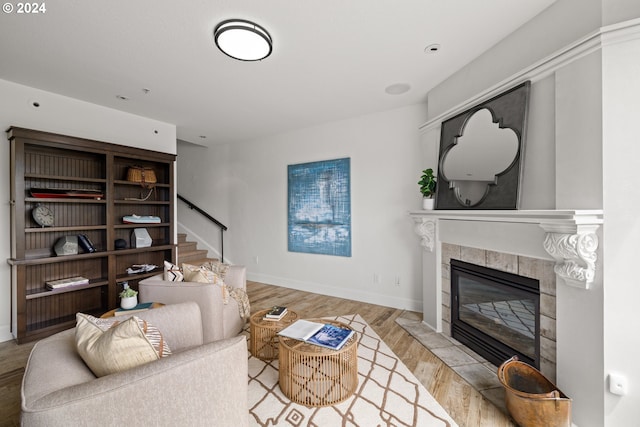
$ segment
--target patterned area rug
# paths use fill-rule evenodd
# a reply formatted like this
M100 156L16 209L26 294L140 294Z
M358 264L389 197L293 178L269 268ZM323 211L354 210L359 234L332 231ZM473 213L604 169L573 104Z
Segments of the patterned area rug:
M389 426L452 427L457 425L417 379L372 329L360 315L349 315L334 318L339 321L349 325L358 333L358 386L354 395L341 403L326 407L308 407L294 403L283 395L278 385L278 360L266 362L249 355L249 394L250 422L256 426L319 427L331 427L335 426L354 427Z

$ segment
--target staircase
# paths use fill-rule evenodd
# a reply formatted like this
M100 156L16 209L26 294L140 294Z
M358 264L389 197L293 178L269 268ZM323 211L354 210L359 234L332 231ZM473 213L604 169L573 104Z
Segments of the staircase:
M219 259L213 258L207 258L208 252L207 250L198 249L197 242L191 242L187 241L187 235L183 233L178 233L178 266L180 266L184 263L195 265L200 265L209 261L216 261Z

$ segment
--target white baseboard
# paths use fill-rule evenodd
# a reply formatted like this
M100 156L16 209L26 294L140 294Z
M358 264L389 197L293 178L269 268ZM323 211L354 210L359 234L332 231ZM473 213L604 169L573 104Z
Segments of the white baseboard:
M10 326L8 325L0 325L0 342L4 342L13 340L14 338L10 331Z
M422 312L422 301L377 294L365 291L341 288L323 284L293 280L286 278L247 272L247 280L293 289L340 298L347 299L399 309L418 312Z

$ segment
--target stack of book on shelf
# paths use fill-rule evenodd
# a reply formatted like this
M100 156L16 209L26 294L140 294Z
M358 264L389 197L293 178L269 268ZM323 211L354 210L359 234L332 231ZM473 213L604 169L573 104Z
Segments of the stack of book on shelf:
M340 327L330 324L325 324L303 320L298 320L278 333L278 335L299 340L308 343L336 350L340 350L354 333L354 330Z
M148 310L152 308L153 302L149 302L145 303L140 303L138 304L134 307L130 309L126 309L120 308L116 309L114 313L115 316L127 315Z
M282 306L274 306L265 314L264 318L265 320L276 321L281 320L287 313L287 308Z
M85 285L89 283L89 279L79 276L75 276L77 277L73 277L45 282L47 289L54 290Z

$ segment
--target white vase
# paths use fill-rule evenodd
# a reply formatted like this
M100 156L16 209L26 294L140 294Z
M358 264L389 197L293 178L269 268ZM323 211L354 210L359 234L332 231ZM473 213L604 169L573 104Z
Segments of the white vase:
M436 201L432 198L423 198L423 209L426 210L433 210L434 208L434 203Z
M127 297L121 298L121 302L120 305L122 309L131 309L135 307L138 303L138 300L137 295L132 297Z

